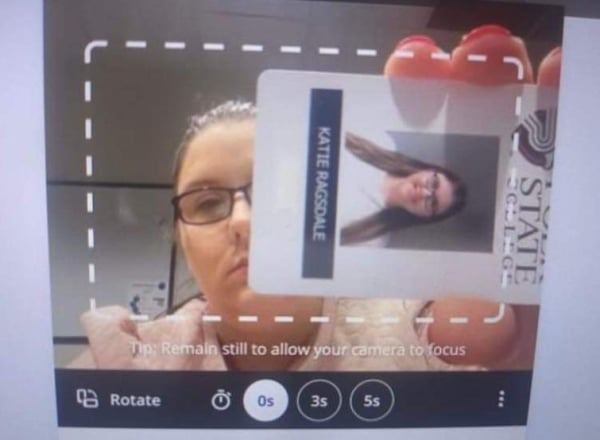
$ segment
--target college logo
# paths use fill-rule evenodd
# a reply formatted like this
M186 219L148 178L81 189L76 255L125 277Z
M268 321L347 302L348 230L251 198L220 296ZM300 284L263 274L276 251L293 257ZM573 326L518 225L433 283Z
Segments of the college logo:
M519 150L527 161L548 170L552 169L554 160L555 140L555 133L557 114L556 108L544 110L538 110L528 116L515 132L519 134Z

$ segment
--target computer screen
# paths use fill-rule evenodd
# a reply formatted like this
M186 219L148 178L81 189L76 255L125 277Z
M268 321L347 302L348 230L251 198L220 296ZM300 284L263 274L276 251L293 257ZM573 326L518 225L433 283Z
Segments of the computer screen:
M364 435L387 436L397 432L413 438L462 438L467 434L495 438L525 438L542 287L547 284L545 272L551 193L559 184L552 171L562 160L555 129L564 94L559 95L564 13L561 7L540 5L392 2L373 3L300 1L107 3L63 1L44 4L45 192L57 419L60 438L110 434L124 439L138 432L182 438L206 430L223 438L243 428L246 435Z

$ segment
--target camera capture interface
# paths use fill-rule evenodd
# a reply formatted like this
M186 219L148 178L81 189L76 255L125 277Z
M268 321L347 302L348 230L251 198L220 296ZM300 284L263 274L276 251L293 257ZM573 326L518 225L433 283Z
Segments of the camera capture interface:
M498 2L245 0L115 1L45 1L44 21L47 190L56 389L60 434L75 440L78 428L118 428L154 430L334 430L395 428L412 438L447 438L452 429L482 429L495 439L525 439L548 226L560 74L563 15L562 7Z

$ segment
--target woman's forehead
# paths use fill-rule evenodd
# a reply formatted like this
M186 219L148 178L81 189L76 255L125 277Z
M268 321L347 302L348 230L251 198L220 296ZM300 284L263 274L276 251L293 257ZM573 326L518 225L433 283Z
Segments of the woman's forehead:
M184 191L205 185L230 186L237 186L246 184L251 179L253 155L254 131L254 121L235 121L218 123L205 129L192 140L183 158L179 176L178 191Z

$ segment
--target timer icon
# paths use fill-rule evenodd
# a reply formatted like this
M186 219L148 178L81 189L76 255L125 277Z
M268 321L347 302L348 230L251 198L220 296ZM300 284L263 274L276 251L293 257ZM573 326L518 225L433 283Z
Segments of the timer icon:
M214 409L218 411L223 411L229 408L231 404L231 392L226 391L223 389L218 389L216 393L212 397L211 404Z

